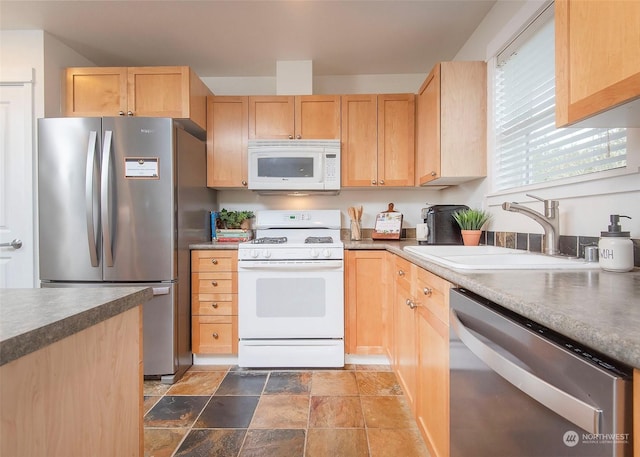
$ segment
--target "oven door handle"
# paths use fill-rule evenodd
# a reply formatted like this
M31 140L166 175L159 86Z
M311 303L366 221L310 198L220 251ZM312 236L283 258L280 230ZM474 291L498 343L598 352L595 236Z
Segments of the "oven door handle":
M256 270L265 271L331 271L343 269L343 260L323 260L321 261L238 261L238 271L258 271Z
M460 320L455 310L451 309L451 325L459 338L473 353L494 371L514 386L552 411L592 434L599 434L602 417L602 410L592 406L538 377L509 360L476 337Z

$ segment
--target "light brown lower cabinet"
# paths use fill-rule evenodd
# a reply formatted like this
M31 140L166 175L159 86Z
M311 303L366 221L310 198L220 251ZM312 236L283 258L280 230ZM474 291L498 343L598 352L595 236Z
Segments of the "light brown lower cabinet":
M398 256L390 255L388 263L393 283L393 337L391 341L392 366L416 419L419 428L432 457L449 457L449 291L451 283L417 266Z
M385 354L385 341L388 337L390 324L389 312L385 303L387 284L386 273L386 260L388 253L384 250L347 250L345 254L345 319L346 323L345 340L345 345L347 354L366 355L376 355Z
M448 317L449 307L449 291L451 284L439 277L425 270L418 268L418 282L416 294L418 295L417 318L418 350L417 389L415 413L417 423L432 457L449 457L449 321Z
M413 302L413 283L416 266L395 255L395 269L394 273L395 279L395 292L393 306L393 316L394 330L392 355L393 353L392 365L410 408L415 411L415 402L417 387L417 379L416 372L417 368L418 342L416 327L416 317L415 308L411 307Z
M40 456L57 457L80 456L143 456L143 381L142 358L142 307L138 306L4 365L0 369L0 456Z
M192 351L196 354L221 354L230 355L237 354L238 348L238 332L237 311L238 301L237 262L237 250L193 250L191 256L192 324Z

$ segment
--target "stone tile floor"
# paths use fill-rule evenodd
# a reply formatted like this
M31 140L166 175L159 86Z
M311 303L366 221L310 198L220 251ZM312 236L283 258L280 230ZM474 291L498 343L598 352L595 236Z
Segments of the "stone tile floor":
M144 423L145 457L420 457L428 457L428 452L398 383L387 365L347 365L345 369L327 370L318 369L286 370L249 370L226 366L193 366L180 381L171 386L155 381L144 381Z

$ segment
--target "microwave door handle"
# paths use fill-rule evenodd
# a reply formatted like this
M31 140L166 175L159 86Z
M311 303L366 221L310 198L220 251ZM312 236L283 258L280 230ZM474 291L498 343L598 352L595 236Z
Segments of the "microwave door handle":
M450 313L452 327L459 338L473 353L494 371L514 386L552 411L592 434L599 434L602 418L602 410L594 407L550 384L512 362L487 345L479 339L462 323L454 309Z

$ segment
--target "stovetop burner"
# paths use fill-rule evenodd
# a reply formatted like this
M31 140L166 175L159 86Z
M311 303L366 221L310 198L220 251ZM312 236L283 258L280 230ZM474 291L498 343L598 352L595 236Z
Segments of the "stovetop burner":
M255 239L251 242L254 244L282 244L287 243L287 237L283 236L281 237L263 237Z
M307 237L305 240L305 244L328 244L333 243L333 238L330 236L310 236L312 237Z

